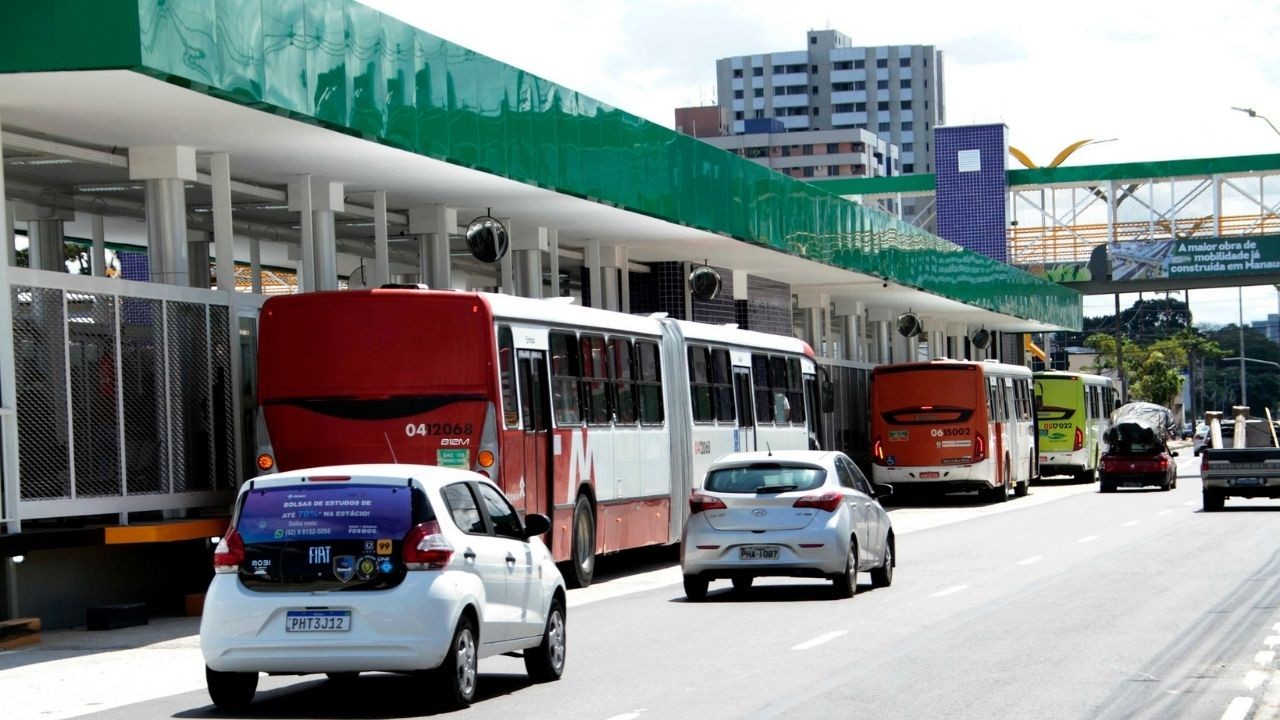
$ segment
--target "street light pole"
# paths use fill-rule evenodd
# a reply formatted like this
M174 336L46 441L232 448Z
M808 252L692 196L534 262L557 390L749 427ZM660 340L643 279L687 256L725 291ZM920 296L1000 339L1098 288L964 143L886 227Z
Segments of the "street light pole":
M1245 366L1245 349L1244 338L1243 317L1242 286L1238 286L1239 330L1239 345L1240 349L1239 353L1241 406L1248 407L1247 396Z
M1263 119L1271 128L1275 132L1280 136L1280 130L1266 117L1257 113L1254 109L1250 108L1232 107L1233 110L1239 111L1245 113L1250 117L1255 117Z

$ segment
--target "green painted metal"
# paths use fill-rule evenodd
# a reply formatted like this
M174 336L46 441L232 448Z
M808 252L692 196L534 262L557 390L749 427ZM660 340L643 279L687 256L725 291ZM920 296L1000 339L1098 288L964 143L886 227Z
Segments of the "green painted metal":
M1031 169L1017 169L1005 171L1009 188L1061 185L1079 185L1094 182L1180 178L1185 177L1205 177L1216 174L1229 175L1280 171L1280 154L1220 157ZM897 194L927 193L936 191L936 175L922 174L874 178L846 178L812 181L829 192L845 196L854 195L883 196Z
M137 0L30 0L21 2L5 2L0 10L0 26L5 30L0 45L0 72L124 69L136 67L140 61L140 30L137 18Z
M1080 294L959 247L877 211L866 209L816 186L803 183L407 25L350 0L137 0L128 9L111 0L112 27L133 15L140 57L135 70L209 94L430 157L879 277L993 311L1073 329L1081 326L1082 306ZM9 23L9 36L90 32L77 17L52 19L32 12L16 27ZM0 64L0 72L47 69L11 58ZM123 54L112 46L95 67L116 66Z

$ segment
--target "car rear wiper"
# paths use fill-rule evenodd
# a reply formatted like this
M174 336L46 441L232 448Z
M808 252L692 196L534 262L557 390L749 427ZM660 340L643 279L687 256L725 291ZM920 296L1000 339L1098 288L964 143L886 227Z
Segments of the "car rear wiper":
M757 487L754 491L758 494L774 494L796 490L798 486L794 484L788 484L786 485L766 485Z

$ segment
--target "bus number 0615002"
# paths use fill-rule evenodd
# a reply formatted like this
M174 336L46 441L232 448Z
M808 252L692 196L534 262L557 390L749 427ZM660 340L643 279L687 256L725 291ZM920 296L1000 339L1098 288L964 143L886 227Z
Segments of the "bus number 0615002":
M405 425L405 433L407 437L441 435L471 435L474 429L472 424L428 423L409 424Z

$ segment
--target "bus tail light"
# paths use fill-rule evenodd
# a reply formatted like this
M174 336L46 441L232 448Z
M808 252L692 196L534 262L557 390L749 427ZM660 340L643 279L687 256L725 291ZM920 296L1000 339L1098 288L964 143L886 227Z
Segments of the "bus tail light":
M416 526L405 536L402 556L408 570L428 570L444 568L449 562L454 552L452 545L442 533L437 521L429 521Z
M727 509L726 505L721 499L714 497L697 493L690 495L689 502L691 515L700 513L704 511L718 509Z
M1074 432L1074 437L1073 450L1076 451L1081 450L1084 446L1084 435L1081 428L1077 427Z
M793 507L798 508L814 508L830 512L834 512L839 508L843 501L843 497L840 493L834 492L828 492L820 494L803 496L799 498L794 502Z
M885 457L884 449L882 441L879 437L876 437L873 443L872 450L873 461L875 464L884 465Z
M973 462L980 462L986 459L987 454L986 443L986 437L981 433L975 433L974 446L974 453Z
M472 470L492 479L496 482L500 481L499 474L500 447L495 404L490 402L487 407L478 449Z
M258 470L265 473L273 470L275 466L275 462L273 456L269 453L263 452L258 455L256 459L256 463Z
M213 566L215 573L220 574L237 573L245 558L245 549L243 539L234 526L231 526L223 537L217 546L213 554Z

